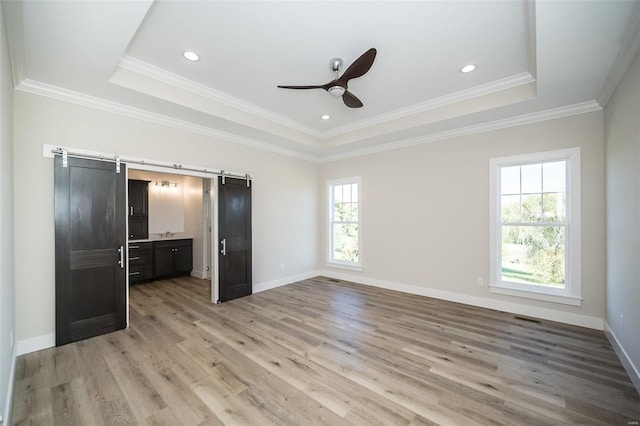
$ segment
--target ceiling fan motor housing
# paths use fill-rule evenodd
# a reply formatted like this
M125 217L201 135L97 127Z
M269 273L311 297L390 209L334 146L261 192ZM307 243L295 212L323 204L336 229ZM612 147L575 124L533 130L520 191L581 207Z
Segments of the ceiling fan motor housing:
M330 93L330 94L337 97L341 96L345 93L346 89L343 87L338 85L334 85L336 86L333 86L326 90Z

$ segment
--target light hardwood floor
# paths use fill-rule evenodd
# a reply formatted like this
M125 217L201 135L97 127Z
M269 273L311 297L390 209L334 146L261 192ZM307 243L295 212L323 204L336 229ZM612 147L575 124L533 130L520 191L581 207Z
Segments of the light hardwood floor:
M579 424L627 425L630 420L640 420L640 399L603 333L546 321L539 322L509 314L317 277L219 305L209 304L208 282L189 277L136 286L131 289L130 329L22 356L17 361L12 424L62 425L161 424L165 425L270 424L383 425L472 424L540 425Z

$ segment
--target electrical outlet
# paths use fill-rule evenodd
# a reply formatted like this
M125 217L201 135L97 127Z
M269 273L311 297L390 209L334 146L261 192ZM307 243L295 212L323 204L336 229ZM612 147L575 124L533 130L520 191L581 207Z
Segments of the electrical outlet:
M283 263L281 264L280 265L280 269L283 270L285 269L285 264Z
M482 286L484 285L483 278L479 277L477 277L477 281L476 282L477 286Z

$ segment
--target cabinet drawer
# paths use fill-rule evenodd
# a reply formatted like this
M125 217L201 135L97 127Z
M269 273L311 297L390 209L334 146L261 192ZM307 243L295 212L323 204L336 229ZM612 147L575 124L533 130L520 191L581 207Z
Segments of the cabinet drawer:
M129 255L130 257L134 256L138 256L143 253L152 253L153 242L129 242Z
M133 265L129 267L129 275L130 283L138 282L140 281L151 280L153 276L152 272L152 268L151 263L147 265Z
M152 265L152 254L151 250L147 250L133 251L130 250L129 257L129 266L140 265Z

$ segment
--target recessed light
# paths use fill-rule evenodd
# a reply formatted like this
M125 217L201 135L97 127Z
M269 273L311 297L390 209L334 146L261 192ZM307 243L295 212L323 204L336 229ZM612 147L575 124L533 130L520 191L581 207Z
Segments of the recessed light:
M331 117L328 115L322 115L321 118L323 120L329 120Z
M198 61L200 60L200 56L196 53L191 51L186 51L182 53L183 57L190 61Z
M477 66L473 64L469 64L464 66L460 69L460 72L465 73L469 73L474 71L477 67Z

